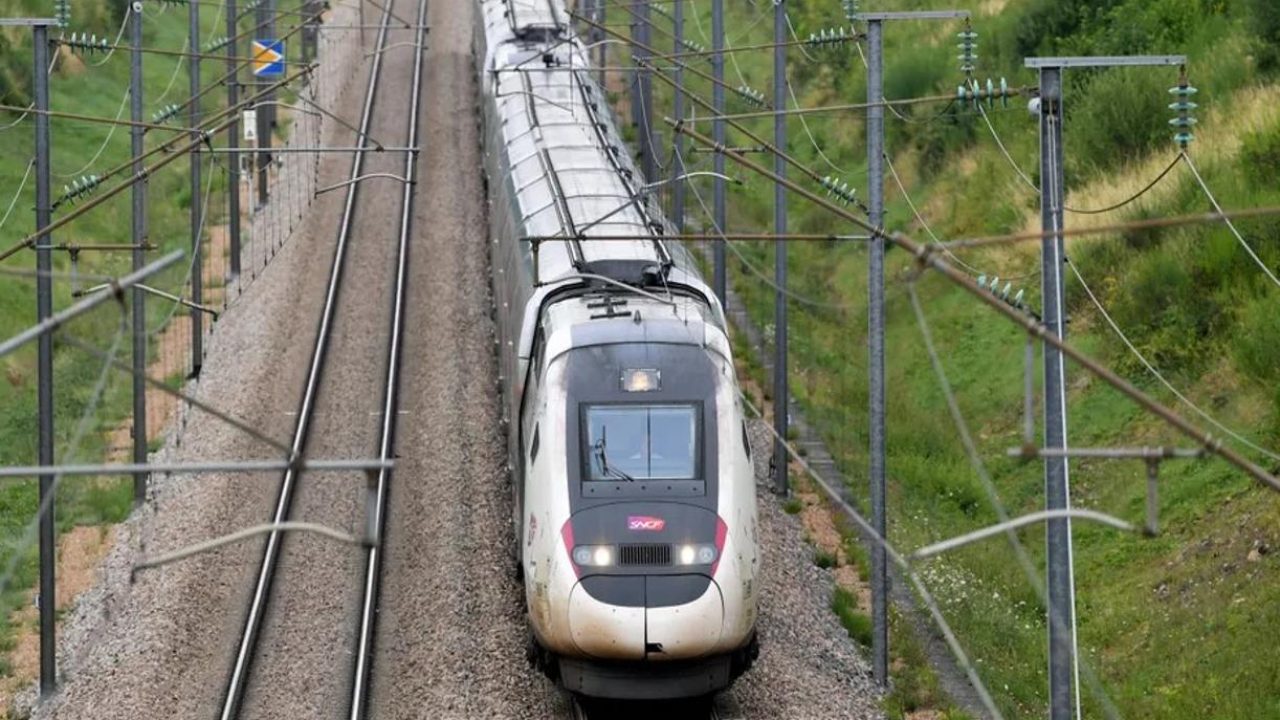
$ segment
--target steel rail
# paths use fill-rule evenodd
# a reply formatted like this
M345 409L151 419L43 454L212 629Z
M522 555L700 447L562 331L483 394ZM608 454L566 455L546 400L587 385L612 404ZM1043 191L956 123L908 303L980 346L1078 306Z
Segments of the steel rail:
M383 543L391 476L390 468L384 467L369 486L366 499L367 535L370 539L365 558L364 594L358 622L357 643L352 672L352 687L349 705L348 720L362 720L367 713L380 584ZM379 459L388 460L393 457L398 403L399 375L404 323L404 310L418 155L415 151L404 155L404 182L402 186L401 211L391 323L391 337L388 349L386 381L384 392ZM406 143L406 147L417 148L419 141L419 110L428 0L418 0L413 75Z
M358 185L351 185L347 193L319 326L291 447L292 456L299 457L304 454L335 313L338 292L352 228ZM220 720L232 720L239 716L263 620L267 609L283 537L282 532L274 531L268 535L259 570L223 698ZM376 91L382 68L382 55L376 55L373 60L361 114L359 144L367 147ZM287 521L298 474L292 467L283 474L271 523L278 524ZM377 38L377 46L385 45L391 15L384 10ZM361 175L365 151L353 154L350 177L355 178Z

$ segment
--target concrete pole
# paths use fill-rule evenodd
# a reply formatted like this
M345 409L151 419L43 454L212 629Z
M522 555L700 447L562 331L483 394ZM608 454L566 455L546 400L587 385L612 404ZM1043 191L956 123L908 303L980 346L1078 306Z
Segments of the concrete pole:
M234 114L235 120L227 127L227 146L232 152L229 157L228 194L230 272L231 278L238 278L241 272L241 236L240 175L243 156L235 151L239 149L241 128L239 118L242 114L238 109ZM226 48L228 77L227 84L228 107L234 108L239 102L238 62L234 58L239 57L238 42L235 38L238 33L238 12L236 0L226 0L226 32L230 42Z
M201 169L202 156L197 146L190 155L190 188L191 194L190 217L192 265L191 282L191 301L197 304L203 304L202 216ZM193 2L188 5L189 44L192 54L188 64L189 78L188 127L198 127L200 116L200 60L197 53L201 52L199 11L200 3ZM203 348L203 314L195 310L191 314L191 377L198 377L202 366Z
M145 291L138 287L131 289L132 323L133 462L140 464L147 463L148 448L145 375L147 359ZM131 120L136 123L143 123L142 59L143 33L143 5L141 0L134 0L131 13L130 92ZM132 269L137 273L145 264L145 253L143 247L147 237L146 204L148 181L140 180L132 185ZM131 128L132 171L136 177L142 173L144 166L141 157L144 151L143 127L135 123ZM145 471L134 473L134 505L139 507L145 500L148 475Z
M869 361L869 476L872 525L881 538L886 536L885 439L885 349L884 266L885 242L881 237L870 242L868 271L869 317L868 339ZM883 20L869 20L867 24L868 51L867 112L867 142L869 223L878 228L883 224L884 107L878 104L883 95ZM888 686L888 648L887 615L888 587L886 553L882 544L871 544L872 642L873 679L882 687Z
M787 298L785 293L787 286L787 242L779 239L775 243L775 350L773 385L774 424L776 435L774 452L775 464L775 491L783 496L789 492L788 455L785 441L788 431L789 419ZM774 28L773 107L780 111L786 108L786 0L774 0ZM774 154L774 172L780 177L786 176L786 164L781 153L787 152L786 116L782 111L774 114L774 144L779 152ZM774 202L774 233L780 236L787 234L787 195L785 187L780 183L775 183Z
M1074 644L1072 634L1074 612L1071 573L1070 521L1066 518L1049 521L1046 526L1049 641L1050 720L1070 720L1073 716L1073 692ZM1060 233L1063 228L1063 195L1062 100L1061 67L1044 67L1040 69L1041 203L1042 228L1045 233ZM1058 349L1046 343L1044 347L1044 448L1065 450L1067 425L1064 357ZM1044 325L1056 338L1065 339L1064 241L1061 235L1047 235L1042 242L1042 284ZM1045 457L1045 484L1046 510L1059 510L1068 508L1069 463L1067 457Z
M676 233L683 234L685 227L686 186L684 179L674 182L672 212ZM673 53L678 54L683 52L684 24L684 0L674 0L673 15L674 49ZM685 108L683 86L683 66L677 63L674 73L675 88L673 113L677 120L684 118ZM684 158L684 136L680 133L673 133L675 156L671 173L672 178L679 178L685 173Z
M723 0L712 0L712 48L716 53L713 57L713 107L717 117L712 124L713 142L723 146L726 136L726 123L719 117L725 115L724 64L723 50L725 37ZM715 225L723 232L727 232L727 202L725 174L725 156L716 152L713 156L713 169L717 175L713 181L713 211ZM726 246L724 240L715 240L713 257L714 263L713 289L722 306L727 306L727 285Z
M56 688L55 582L56 548L54 505L54 474L42 474L39 479L39 507L44 509L39 520L39 562L40 693L42 698L50 696ZM49 45L47 25L34 25L33 30L35 128L36 226L38 233L51 224L50 169L51 138L49 116ZM38 342L38 465L54 465L53 343L52 333L41 333ZM42 323L52 315L52 277L51 238L47 233L37 237L37 319Z

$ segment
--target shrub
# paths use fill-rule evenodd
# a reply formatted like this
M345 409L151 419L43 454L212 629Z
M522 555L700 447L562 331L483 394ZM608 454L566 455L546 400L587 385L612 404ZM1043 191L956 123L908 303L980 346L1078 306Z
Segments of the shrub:
M1069 129L1064 141L1071 149L1068 158L1080 158L1086 165L1106 169L1141 158L1159 142L1172 142L1168 124L1167 95L1168 77L1145 68L1108 70L1098 74L1073 104L1069 92L1067 106Z
M1280 122L1268 129L1247 135L1242 142L1240 154L1240 168L1251 183L1257 186L1267 186L1280 176Z
M1280 378L1280 365L1276 361L1277 353L1280 349L1280 313L1276 312L1276 298L1269 292L1241 308L1238 329L1232 339L1233 355L1240 369L1249 376L1263 383L1271 383Z
M1244 0L1249 12L1249 26L1258 39L1257 54L1259 68L1265 71L1274 71L1280 68L1280 4L1272 0Z

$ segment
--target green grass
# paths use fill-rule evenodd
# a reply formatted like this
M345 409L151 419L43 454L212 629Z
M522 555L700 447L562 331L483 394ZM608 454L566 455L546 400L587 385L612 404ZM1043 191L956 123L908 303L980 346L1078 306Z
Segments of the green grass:
M1275 544L1280 527L1276 498L1219 460L1165 463L1161 469L1161 536L1146 540L1079 523L1074 532L1081 652L1125 717L1259 718L1280 714L1280 676L1273 672L1280 643L1280 573L1273 555L1247 559L1255 542ZM1070 258L1135 345L1177 386L1217 418L1265 447L1280 447L1278 291L1220 225L1138 232L1071 243ZM997 17L976 16L982 78L1007 76L1013 87L1035 82L1021 66L1023 55L1186 52L1202 121L1213 111L1230 118L1233 92L1275 82L1276 13L1266 0L1010 0ZM887 349L890 538L905 550L992 523L996 514L963 452L900 282L913 263L890 250ZM847 312L790 303L791 389L860 497L864 495L866 458L866 250L854 244L796 243L789 249L790 287L801 295L854 306ZM1024 335L940 278L928 276L917 284L945 371L1003 503L1012 514L1036 510L1043 505L1042 469L1004 455L1021 442ZM1041 717L1046 706L1044 617L1040 601L1003 540L994 539L922 565L921 572L1007 717ZM906 111L918 122L887 120L888 148L922 212L943 238L1022 230L1038 202L1014 177L978 116L926 106ZM1137 159L1172 157L1167 88L1177 83L1177 69L1068 74L1066 138L1069 188L1108 177ZM1186 444L1183 439L1078 367L1069 368L1071 443L1076 446ZM1280 123L1274 120L1243 137L1240 157L1193 156L1224 207L1280 205ZM917 25L886 30L886 95L894 98L955 91L954 30ZM1140 462L1073 462L1072 491L1074 503L1140 522L1145 488ZM1071 341L1165 403L1178 403L1132 357L1072 279L1068 288ZM805 106L863 100L865 74L854 52L824 52L815 64L793 54L790 68L797 95ZM809 118L816 140L853 186L864 187L863 123L856 113ZM1018 100L988 113L1013 157L1038 182L1036 124ZM731 194L730 225L735 230L764 230L772 225L772 185L728 163L747 184ZM1038 257L1029 249L963 253L963 259L1013 280L1039 308ZM1183 170L1171 174L1167 198L1137 202L1124 216L1134 218L1205 211L1208 203ZM771 334L774 293L731 256L730 274L756 325ZM1238 225L1270 268L1280 266L1280 222L1254 219ZM799 35L839 22L837 3L798 0L788 5ZM847 228L792 194L788 226L795 232L848 232ZM736 58L749 85L767 90L771 71L767 53L739 53ZM794 118L789 120L791 152L821 174L831 174ZM890 179L887 225L923 236ZM771 273L773 243L738 245L754 266ZM980 12L983 3L904 0L887 9L961 7ZM1020 532L1034 564L1043 573L1042 528ZM746 29L765 6L734 5L727 26ZM837 598L832 606L853 634L862 632L855 605ZM766 19L734 44L768 42L771 23ZM1100 701L1084 690L1086 716L1098 715ZM734 345L747 371L760 378L759 365ZM771 119L749 122L749 127L770 138Z
M825 569L834 568L837 564L837 558L833 553L820 549L815 549L813 557L813 562L817 567Z
M103 54L61 61L51 80L51 106L54 110L114 118L128 84L129 54L121 50L104 62ZM33 464L36 458L36 356L34 344L0 360L0 463ZM19 605L36 578L36 547L22 544L24 531L37 506L34 480L0 485L0 567L17 557L16 572L0 589L0 648L13 644L7 611ZM101 173L129 159L129 129L54 118L52 124L53 197L80 174ZM56 458L71 460L71 440L80 430L78 420L89 411L103 368L102 361L55 340L54 370ZM132 478L67 477L59 485L56 512L58 530L119 521L128 515L132 502ZM150 241L159 248L148 259L190 244L188 162L182 158L149 178L148 228ZM129 417L130 381L124 374L112 371L96 409L89 415L73 459L84 462L104 460L107 433ZM53 243L130 243L130 192L125 191L53 235ZM31 55L29 29L5 28L0 33L0 95L7 104L24 105L30 100ZM0 214L18 189L33 152L33 125L30 119L0 133ZM144 120L163 105L185 100L187 73L185 62L175 77L176 57L148 55L144 59ZM0 280L0 336L7 337L35 322L34 282L9 276ZM143 46L180 50L186 37L187 8L148 4ZM114 39L120 23L122 3L74 0L70 30ZM120 316L110 303L59 331L103 349L110 347L120 326ZM34 183L29 181L15 200L13 213L0 230L0 247L10 246L34 230ZM77 271L83 275L117 275L129 270L129 253L83 253ZM210 175L206 164L205 183L212 183L211 211L206 228L223 221L226 189L221 170ZM4 16L49 16L52 8L45 2L6 0ZM186 261L148 281L152 285L178 293L186 273ZM166 301L148 299L148 330L156 331L169 311ZM54 282L55 310L74 302L72 282L58 277ZM224 22L210 7L202 10L202 37L224 32ZM26 250L5 262L8 268L33 268L34 253ZM224 72L223 62L204 62L201 77L208 84ZM222 105L226 93L215 90L203 106L206 112ZM173 134L156 129L145 136L148 148ZM65 273L71 269L66 253L54 253L56 269ZM128 361L130 345L126 333L116 358ZM58 207L53 219L96 196L92 194L78 204ZM102 148L97 162L83 167ZM92 278L83 277L78 286L86 287Z

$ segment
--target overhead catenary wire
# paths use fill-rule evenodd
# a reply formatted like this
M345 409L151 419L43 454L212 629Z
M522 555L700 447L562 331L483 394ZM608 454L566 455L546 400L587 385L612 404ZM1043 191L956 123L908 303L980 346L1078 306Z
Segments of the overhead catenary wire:
M1106 309L1085 279L1074 262L1067 262L1068 266L1095 308L1106 323L1131 353L1150 374L1182 403L1199 416L1241 444L1275 461L1280 461L1280 453L1254 443L1237 431L1226 425L1201 408L1168 380L1133 343Z
M90 67L100 67L106 64L114 54L126 28L127 28L129 19L133 12L132 3L125 3L125 12L115 39L112 42L110 48L103 58L95 62L87 63Z
M801 53L810 64L818 61L818 59L808 53L805 47L805 43L800 40L792 22L789 12L784 12L785 23L792 37Z
M896 170L889 153L885 153L884 158L886 166L900 191L904 200L912 212L917 221L924 230L934 244L958 265L976 276L992 274L981 270L965 262L942 244L930 225L920 213Z
M92 422L107 387L111 365L123 344L124 337L128 334L129 324L124 302L121 298L118 306L121 314L120 321L106 354L106 358L73 431L63 455L64 462L75 458L84 438L97 423ZM6 595L20 564L29 557L29 552L37 540L42 519L53 512L53 505L57 489L65 476L50 467L53 477L51 486L38 505L36 511L25 526L18 542L9 548L10 556L0 576L0 596ZM0 606L8 610L7 603L0 599Z
M0 218L0 229L4 226L10 218L18 199L21 195L29 179L35 164L35 157L29 161L25 172L17 190L12 197L2 218Z
M850 175L848 171L834 163L827 155L820 146L810 128L804 115L797 115L805 133L820 159L835 172L845 175ZM786 85L793 107L797 109L801 108L789 77L786 80Z
M937 272L1037 338L1055 347L1072 360L1146 410L1267 487L1280 493L1280 480L1210 434L1192 424L1071 344L1060 340L1048 333L1041 324L978 287L965 273L953 267L935 254L931 245L921 244L901 232L885 233L851 212L819 196L790 180L781 177L737 152L726 150L726 156L741 166L775 182L781 182L798 195L855 225L874 233L882 233L884 238L913 256L921 267ZM668 122L703 146L715 146L709 138L668 118Z
M157 153L166 153L161 159L146 167L142 172L115 186L105 189L89 201L54 221L42 233L52 233L65 226L76 219L181 157L205 142L205 137L222 131L238 120L236 116L226 117L230 113L238 113L240 107L252 105L262 96L274 89L284 86L311 72L309 67L264 87L258 93L248 98L233 108L228 108L207 118L207 122L217 121L198 137L175 147L176 140L172 140L143 153L138 159L145 158ZM41 233L32 233L0 253L0 262L25 248L32 247ZM103 175L102 179L122 171L133 163L134 157Z
M1068 213L1080 215L1094 215L1110 213L1123 208L1142 198L1162 181L1178 163L1180 156L1176 156L1171 163L1138 191L1127 197L1108 206L1099 208L1080 208L1064 205L1062 209ZM995 128L982 104L978 102L977 107L995 143L1008 164L1025 186L1034 193L1039 194L1040 188L1027 174L1012 156Z
M713 214L695 184L690 183L689 186L706 218L710 223L715 232L725 244L738 258L751 274L768 286L775 292L781 292L789 298L802 304L820 308L845 311L853 310L856 306L850 303L836 303L819 300L802 295L788 288L781 287L771 278L752 263L746 257L732 242L728 242L723 231L716 222Z
M779 436L770 422L763 424L786 451L791 460L797 462L809 477L814 481L833 504L855 523L868 541L884 548L887 557L907 575L919 597L978 696L980 701L993 720L1002 720L1003 716L942 612L936 600L905 557L884 537L844 498L842 494L821 477L787 439ZM763 414L739 388L739 397L756 417L763 418Z
M169 307L153 327L147 330L148 337L154 335L162 331L166 328L173 316L184 306L180 298L171 303ZM214 182L206 182L198 226L197 235L202 241L206 221L209 215L210 199ZM177 287L184 288L190 283L199 255L202 251L200 245L192 249L183 277ZM209 155L207 176L212 176L216 156Z
M129 92L127 86L123 92L119 106L113 120L103 141L95 152L83 166L73 172L67 173L53 172L55 176L62 178L72 178L81 176L94 166L105 151L118 128L123 125L120 121L124 111L128 104Z
M1223 217L1223 221L1240 244L1273 284L1280 287L1280 281L1272 270L1261 259L1236 227L1229 217L1224 214L1222 208L1197 169L1195 164L1186 152L1182 152L1178 157L1183 161L1214 208Z
M916 283L913 279L907 283L907 290L924 346L966 456L984 491L1000 523L1009 523L1010 517L986 465L982 459L946 373L932 335L929 324L917 291ZM1043 606L1047 607L1047 595L1043 579L1019 538L1012 528L1006 528L1004 532L1021 570ZM1104 713L1109 720L1119 720L1120 714L1090 664L1083 662L1084 674L1094 696L1101 702Z

